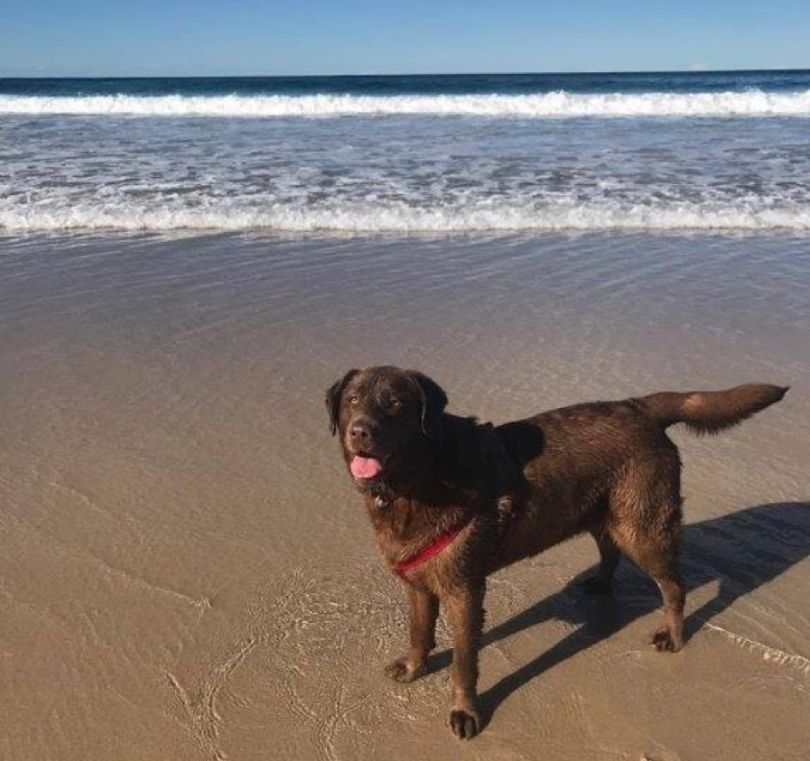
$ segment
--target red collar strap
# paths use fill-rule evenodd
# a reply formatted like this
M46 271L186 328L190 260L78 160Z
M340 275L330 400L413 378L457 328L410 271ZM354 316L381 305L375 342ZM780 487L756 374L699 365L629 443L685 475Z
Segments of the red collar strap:
M453 542L460 532L466 527L467 523L464 523L451 528L443 533L432 543L419 551L408 559L395 564L394 569L395 573L404 581L408 581L406 574L415 567L422 564L436 555Z
M414 568L432 558L453 542L458 535L469 523L465 522L452 527L444 532L432 543L419 551L408 559L395 564L394 571L402 580L408 582L407 573ZM498 499L497 508L503 519L503 532L495 552L500 552L507 539L509 528L516 522L520 515L514 503L514 498L510 495L505 495Z

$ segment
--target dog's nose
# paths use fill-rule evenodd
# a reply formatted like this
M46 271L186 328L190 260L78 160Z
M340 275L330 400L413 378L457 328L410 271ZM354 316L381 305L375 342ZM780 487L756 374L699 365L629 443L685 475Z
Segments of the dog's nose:
M368 423L362 421L358 421L350 425L349 433L352 441L356 446L361 447L366 446L370 443L372 438L371 429Z

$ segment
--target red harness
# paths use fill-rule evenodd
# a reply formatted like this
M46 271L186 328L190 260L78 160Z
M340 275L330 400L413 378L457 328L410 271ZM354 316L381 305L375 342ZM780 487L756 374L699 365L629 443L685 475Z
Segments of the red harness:
M394 571L402 580L409 583L406 574L415 567L422 564L436 555L455 540L458 534L469 524L465 522L449 529L440 535L434 542L420 550L408 559L395 564ZM511 497L499 499L498 509L505 518L504 530L497 547L496 554L501 550L507 539L508 532L519 516L518 512L513 509L513 501Z
M451 544L464 527L469 524L466 523L453 527L443 533L431 544L422 549L408 559L395 564L394 571L403 581L408 582L406 574L415 567L425 562L439 553L446 547Z
M448 529L429 545L407 559L395 564L394 571L404 582L409 583L407 573L418 566L436 556L459 535L469 522L465 522ZM497 498L497 510L501 520L500 524L504 529L499 539L495 554L499 553L505 544L510 528L518 517L515 502L517 498L516 493L506 493ZM491 437L488 441L495 442L493 456L498 456L507 462L509 474L513 474L512 462L498 439L492 432L492 423L485 426Z

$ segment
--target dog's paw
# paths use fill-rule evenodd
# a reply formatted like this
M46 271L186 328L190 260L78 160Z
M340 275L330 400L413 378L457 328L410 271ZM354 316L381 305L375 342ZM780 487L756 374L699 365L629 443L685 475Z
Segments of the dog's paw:
M657 651L662 652L670 652L674 653L679 651L683 646L682 640L674 638L670 632L665 626L652 633L650 641Z
M477 712L471 709L452 708L449 714L448 723L454 735L459 739L468 740L473 738L480 732L481 722Z
M582 581L580 586L583 592L587 595L604 595L611 594L613 590L613 583L604 579L599 576L593 576Z
M385 668L385 672L388 677L402 683L410 683L424 675L427 671L425 664L420 664L415 666L410 663L407 657L403 656L389 663Z

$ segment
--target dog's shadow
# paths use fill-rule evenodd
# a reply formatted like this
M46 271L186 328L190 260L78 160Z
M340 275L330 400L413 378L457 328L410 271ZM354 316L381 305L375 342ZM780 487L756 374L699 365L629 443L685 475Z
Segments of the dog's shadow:
M685 629L687 639L741 597L774 579L810 554L810 501L761 505L686 526L682 559L687 590L691 591L711 582L720 582L716 597L690 613L688 596ZM581 624L576 630L528 663L502 679L480 695L480 707L485 723L510 695L544 672L643 616L657 610L661 604L660 595L653 581L623 558L612 595L589 597L581 590L581 582L595 573L595 567L579 575L562 590L540 601L508 620L495 626L483 635L482 648L547 620L558 619ZM449 666L453 651L445 650L431 657L428 670L433 671Z

